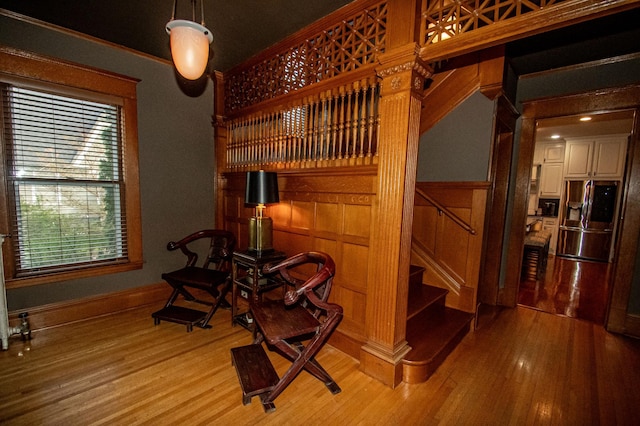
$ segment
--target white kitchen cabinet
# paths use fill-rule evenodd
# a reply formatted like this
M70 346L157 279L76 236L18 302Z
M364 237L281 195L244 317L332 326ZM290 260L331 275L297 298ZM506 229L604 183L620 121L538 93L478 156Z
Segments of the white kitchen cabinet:
M565 146L564 142L560 143L537 143L534 152L533 165L548 163L563 163L565 156Z
M551 232L551 237L549 245L549 253L554 254L555 256L557 244L558 230L558 224L559 222L557 218L550 218L546 217L543 218L542 229Z
M541 167L539 186L540 189L539 194L541 198L560 198L562 194L563 176L563 163L545 163Z
M565 178L586 178L590 177L591 172L594 144L594 140L591 139L587 140L568 140L566 145Z
M608 139L599 139L595 141L594 149L593 172L593 177L600 179L604 178L611 179L622 179L624 173L624 169L626 157L627 145L627 135L621 137Z
M565 152L565 178L570 179L578 178L621 179L624 172L624 168L626 156L627 140L627 135L615 135L613 136L583 138L567 140Z
M548 143L544 144L543 151L544 156L543 161L545 163L563 163L565 158L565 143Z
M538 143L537 143L534 150L533 165L534 167L543 163L544 161L544 144Z

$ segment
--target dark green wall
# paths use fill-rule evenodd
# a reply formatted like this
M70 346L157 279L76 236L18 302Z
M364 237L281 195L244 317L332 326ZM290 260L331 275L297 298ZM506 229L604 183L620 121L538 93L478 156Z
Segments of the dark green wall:
M195 230L214 226L214 153L212 120L213 108L213 85L209 81L199 95L186 95L179 87L171 65L125 50L25 23L0 15L0 44L99 68L140 79L137 87L141 206L144 265L141 270L92 278L8 290L7 297L10 311L142 286L161 281L160 276L162 272L178 266L184 262L181 255L166 250L166 244Z
M480 93L476 92L458 106L428 131L421 135L419 148L417 178L417 182L460 181L486 181L488 177L488 172L493 124L494 102L490 100Z

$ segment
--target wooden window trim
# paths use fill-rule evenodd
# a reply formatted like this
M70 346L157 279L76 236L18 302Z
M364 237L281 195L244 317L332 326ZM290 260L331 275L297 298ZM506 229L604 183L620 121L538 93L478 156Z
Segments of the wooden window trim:
M83 90L102 95L113 96L121 99L125 123L124 165L125 181L125 201L128 247L128 262L80 269L22 278L14 278L15 272L13 256L7 244L3 244L4 270L7 289L90 277L133 270L142 268L142 250L141 217L139 186L139 169L137 119L137 103L136 86L139 80L109 72L7 47L0 47L0 79L10 80L15 78L31 80L40 84L51 84L74 91ZM4 161L0 161L0 233L7 234L9 229L9 210L5 178Z

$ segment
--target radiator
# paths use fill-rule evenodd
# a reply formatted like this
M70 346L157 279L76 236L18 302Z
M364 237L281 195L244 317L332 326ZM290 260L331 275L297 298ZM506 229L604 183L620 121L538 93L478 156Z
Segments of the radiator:
M9 337L14 334L21 334L23 340L31 339L31 333L28 318L28 314L25 312L20 314L21 324L17 327L9 327L9 321L6 294L6 292L3 257L2 252L2 246L7 235L0 234L0 335L2 350L8 350L9 342Z

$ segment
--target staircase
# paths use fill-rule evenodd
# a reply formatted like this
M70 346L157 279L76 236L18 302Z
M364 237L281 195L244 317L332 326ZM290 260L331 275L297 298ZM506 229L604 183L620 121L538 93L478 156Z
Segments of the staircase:
M412 265L410 269L409 294L406 338L412 350L403 358L403 381L410 384L424 382L432 375L468 332L473 318L473 314L450 308L445 306L445 298L448 291L437 287L422 284L423 267Z

